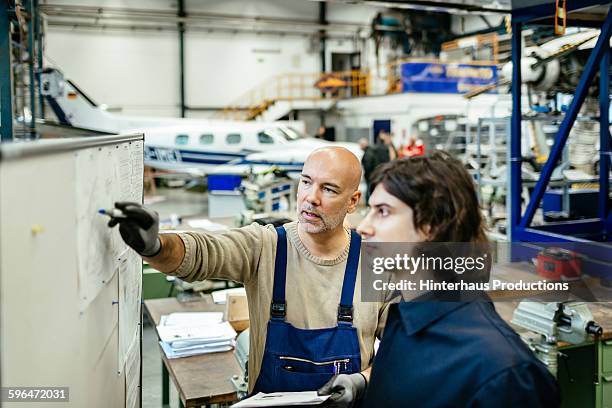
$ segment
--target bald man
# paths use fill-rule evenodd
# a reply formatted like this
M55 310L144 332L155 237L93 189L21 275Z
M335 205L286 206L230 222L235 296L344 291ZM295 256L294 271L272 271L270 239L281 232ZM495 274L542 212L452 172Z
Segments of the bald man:
M109 226L120 224L120 232L126 243L134 249L155 269L188 281L197 281L212 278L230 280L244 284L248 298L250 321L249 392L264 392L316 390L325 385L323 392L331 393L334 406L351 406L364 392L374 351L374 339L381 336L386 319L388 303L361 302L359 265L360 236L344 227L345 216L355 210L361 194L358 189L361 173L360 162L354 154L344 148L325 147L311 153L304 164L297 193L297 222L290 222L279 228L255 224L216 234L190 232L158 235L158 218L156 213L134 203L117 203L116 207L124 212L126 218L113 218Z

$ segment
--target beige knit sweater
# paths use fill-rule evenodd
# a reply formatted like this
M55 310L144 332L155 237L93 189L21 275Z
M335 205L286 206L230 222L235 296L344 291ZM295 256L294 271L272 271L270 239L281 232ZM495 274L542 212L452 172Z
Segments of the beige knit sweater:
M188 281L196 281L211 278L226 279L244 284L248 298L250 322L249 391L253 389L260 370L263 356L272 294L277 235L273 226L251 225L216 234L188 232L179 234L184 243L186 252L180 267L171 274ZM313 256L302 243L297 232L297 221L285 225L287 232L287 276L286 281L287 321L297 328L310 329L332 327L337 324L337 312L349 249L349 244L340 256L333 260L326 260ZM361 302L359 270L354 295L354 325L357 330L360 348L362 370L370 366L373 358L375 337L381 338L387 315L389 303Z

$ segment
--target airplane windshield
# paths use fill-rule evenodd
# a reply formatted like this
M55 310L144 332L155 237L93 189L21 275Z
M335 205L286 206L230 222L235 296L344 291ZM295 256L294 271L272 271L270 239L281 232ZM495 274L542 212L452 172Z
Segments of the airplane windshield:
M301 133L295 129L288 127L276 127L267 129L263 132L281 142L289 142L298 140L306 138L307 136Z
M291 127L287 126L286 127L280 128L279 129L285 134L288 141L294 141L299 139L303 139L307 137L305 134Z

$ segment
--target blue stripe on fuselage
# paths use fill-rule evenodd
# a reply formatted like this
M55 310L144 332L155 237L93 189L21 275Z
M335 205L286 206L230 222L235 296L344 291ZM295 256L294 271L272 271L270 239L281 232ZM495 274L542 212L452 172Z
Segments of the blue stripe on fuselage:
M170 163L184 163L207 164L224 164L234 160L244 158L247 153L245 152L230 153L224 152L206 151L202 151L183 149L176 149L168 147L145 146L145 160L154 162L156 161Z
M202 151L182 149L176 149L165 147L145 146L145 160L150 162L183 163L221 165L237 159L243 159L236 162L236 165L257 165L278 166L288 171L300 171L305 163L299 162L273 162L266 160L246 160L246 156L252 152L247 151L233 153L209 151Z
M261 160L242 160L238 162L237 161L236 165L259 165L272 166L276 166L282 169L283 171L291 173L296 172L301 172L303 167L304 163L300 162L273 162L266 160L265 161Z
M304 162L274 162L267 160L240 160L242 161L235 163L241 165L247 164L252 165L274 165L288 167L299 167L300 169L304 166Z

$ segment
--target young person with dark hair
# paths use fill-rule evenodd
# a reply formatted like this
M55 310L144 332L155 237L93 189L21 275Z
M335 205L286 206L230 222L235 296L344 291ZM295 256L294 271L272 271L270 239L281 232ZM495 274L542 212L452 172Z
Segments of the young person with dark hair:
M406 301L391 306L381 345L375 358L369 383L361 406L372 407L555 407L560 405L558 388L554 378L517 335L499 316L488 298L477 301L459 302L436 299L436 293L430 291L411 301ZM398 160L378 167L371 180L372 193L369 202L371 211L357 229L365 241L384 242L454 242L487 243L485 228L472 179L460 162L443 152L437 151L429 156Z

